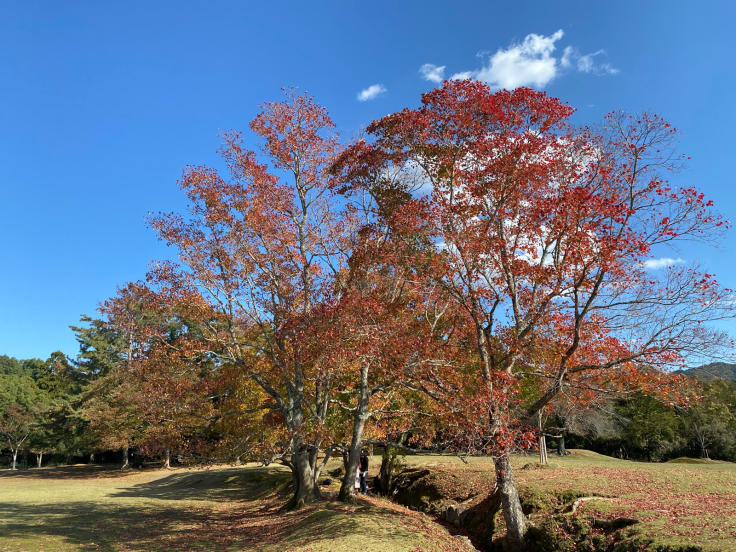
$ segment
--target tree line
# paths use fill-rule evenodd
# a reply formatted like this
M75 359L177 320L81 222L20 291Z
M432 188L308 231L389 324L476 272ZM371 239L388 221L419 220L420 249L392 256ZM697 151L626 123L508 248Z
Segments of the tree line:
M736 461L736 381L722 379L698 382L698 399L685 408L679 405L671 406L649 395L636 395L626 400L617 400L596 411L569 413L567 419L554 415L548 419L549 433L557 432L550 442L550 447L564 454L565 446L591 449L600 453L626 459L648 461L664 461L681 458L689 459L696 458L731 461Z
M188 166L179 183L189 203L184 211L151 215L149 225L176 253L177 261L155 262L144 281L128 283L101 305L100 319L86 318L76 330L81 352L69 370L70 388L42 396L68 410L60 417L80 435L76 451L137 450L153 455L280 462L293 472L292 508L319 497L319 477L331 456L343 455L345 469L339 498L350 501L361 449L366 440L494 457L495 507L503 509L510 546L523 545L526 526L509 460L511 452L532 449L546 433L569 432L572 414L596 412L622 397L642 396L680 410L699 402L702 389L667 368L684 364L691 354L718 354L731 343L707 324L732 315L730 291L720 289L713 275L682 266L652 273L644 261L684 240L714 241L728 225L699 191L667 181L684 159L676 150L676 129L656 115L612 113L596 126L573 125L573 109L558 99L527 88L494 92L481 82L449 81L422 96L420 104L372 122L358 140L342 144L327 111L310 97L288 90L285 100L266 104L250 125L252 148L239 130L223 134L222 167ZM60 360L46 371L65 372Z
M203 441L194 449L187 441L202 438L206 424L185 425L175 434L163 439L162 418L149 412L147 419L135 395L124 396L130 410L122 417L113 402L108 412L99 412L99 384L92 386L93 379L105 377L105 368L90 371L91 365L78 359L70 360L62 352L55 352L47 360L33 359L20 360L0 355L0 403L2 448L8 454L8 465L12 470L20 465L40 467L50 462L55 465L101 460L106 452L110 463L121 461L126 468L130 461L127 451L133 449L141 460L169 467L174 454L181 463L264 461L247 446L233 448L234 433L211 431L207 447ZM687 406L666 404L658 397L646 394L635 394L627 398L618 397L598 406L564 407L559 402L544 415L542 431L548 438L547 445L553 454L565 455L568 448L584 448L619 458L654 462L680 458L698 458L736 462L736 381L721 378L689 383L698 392L697 401ZM411 429L403 432L373 432L367 442L410 450L419 446L412 438ZM433 449L457 452L436 435L425 446ZM102 396L106 401L117 395L107 383ZM87 328L79 327L79 341L88 340ZM122 418L129 422L112 428L113 421ZM102 320L85 319L101 327ZM531 454L539 447L525 449Z

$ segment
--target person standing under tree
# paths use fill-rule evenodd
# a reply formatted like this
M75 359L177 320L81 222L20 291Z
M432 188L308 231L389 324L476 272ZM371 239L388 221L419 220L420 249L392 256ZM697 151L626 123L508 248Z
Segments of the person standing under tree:
M366 481L369 462L368 457L365 450L362 450L361 452L359 468L359 474L360 490L362 494L367 494L367 481Z

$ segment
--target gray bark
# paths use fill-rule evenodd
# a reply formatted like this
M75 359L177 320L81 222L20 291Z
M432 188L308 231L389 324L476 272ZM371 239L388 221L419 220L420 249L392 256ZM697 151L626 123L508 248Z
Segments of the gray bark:
M507 529L507 540L509 545L512 550L519 549L523 549L525 539L526 527L526 518L523 512L516 487L509 456L510 455L506 454L494 459L496 475L496 490L501 496L502 509Z
M542 433L539 437L539 446L540 460L540 464L544 465L548 464L547 450L546 443L546 436Z
M38 452L37 454L36 452L37 468L41 468L42 466L42 462L43 452Z
M13 450L12 448L12 457L11 470L16 470L17 468L17 460L18 448L14 448Z
M165 455L163 467L165 469L169 469L170 467L170 461L171 457L170 450L171 449L167 448L165 450Z
M339 495L339 500L352 503L355 499L355 481L359 464L362 444L362 438L364 427L369 415L369 407L370 393L368 389L368 377L369 367L364 364L361 368L361 381L359 394L354 416L351 444L348 453L348 460Z
M353 433L350 447L348 453L348 459L339 494L339 500L346 502L351 502L355 500L355 482L360 460L362 441L362 435L366 420L365 416L359 416L356 411L353 427Z
M123 451L123 463L121 467L121 469L125 469L129 467L129 451L128 447L124 447L122 453Z
M293 508L299 508L321 496L314 477L318 476L315 472L315 467L312 462L312 456L306 448L303 448L292 455L292 476L295 488L293 497L289 505Z

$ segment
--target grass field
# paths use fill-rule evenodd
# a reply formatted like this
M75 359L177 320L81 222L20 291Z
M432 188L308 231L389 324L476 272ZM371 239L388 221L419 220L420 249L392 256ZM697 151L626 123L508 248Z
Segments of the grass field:
M550 497L565 495L569 497L598 496L603 498L584 502L577 511L582 517L604 519L624 517L638 519L639 523L625 530L627 534L653 540L657 544L675 547L698 546L705 551L736 552L736 464L712 461L677 461L662 463L650 463L625 461L582 450L565 457L550 456L550 467L539 468L534 457L515 457L514 462L516 479L522 495L529 501L538 503L542 506L530 515L533 522L542 522L559 503ZM490 486L488 480L492 463L486 458L470 458L467 465L456 458L437 456L406 457L407 465L432 466L455 485L469 487Z
M283 468L230 467L122 472L98 467L76 466L0 473L0 551L71 551L256 550L265 552L376 551L387 552L432 550L465 551L468 546L427 516L376 498L364 498L354 507L328 500L296 512L281 512L289 476ZM585 451L575 451L568 457L551 459L552 467L536 468L532 457L515 459L517 481L526 500L537 500L542 506L531 514L532 522L540 524L560 503L546 498L556 496L599 496L603 498L586 502L579 508L582 517L611 518L627 516L641 521L625 531L668 545L696 545L707 551L736 552L736 464L714 462L650 464L622 461ZM490 460L471 457L467 465L454 457L416 456L405 458L408 466L430 466L446 484L474 492L491 486Z
M317 552L357 550L368 552L394 552L414 550L467 551L466 545L428 517L380 499L366 499L354 507L329 500L293 513L278 511L284 502L284 488L289 479L286 469L257 467L161 470L122 473L118 470L76 466L67 468L0 472L0 551L177 551L181 550L291 552Z

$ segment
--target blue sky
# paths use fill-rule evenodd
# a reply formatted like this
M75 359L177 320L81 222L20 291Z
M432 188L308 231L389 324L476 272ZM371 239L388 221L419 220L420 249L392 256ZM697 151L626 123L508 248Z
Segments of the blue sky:
M262 102L280 98L280 87L299 86L328 108L346 140L377 117L418 102L419 94L435 85L430 79L467 72L496 86L534 85L578 107L577 122L595 122L611 109L656 111L682 129L681 150L692 157L686 170L672 179L676 184L696 186L714 200L722 213L736 222L732 164L736 141L734 3L723 1L696 7L693 2L505 2L427 1L149 2L0 2L0 353L22 358L47 355L58 348L73 356L78 349L69 325L77 323L81 313L94 314L98 303L114 293L117 285L143 277L150 261L168 254L144 223L146 212L181 208L184 201L175 184L187 163L215 163L220 131L245 128ZM731 230L718 250L690 246L666 255L715 271L721 283L736 289L736 251Z

